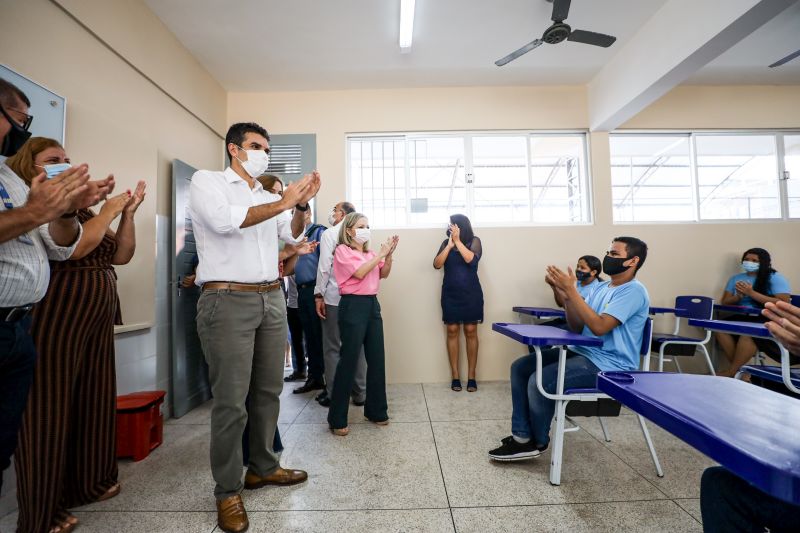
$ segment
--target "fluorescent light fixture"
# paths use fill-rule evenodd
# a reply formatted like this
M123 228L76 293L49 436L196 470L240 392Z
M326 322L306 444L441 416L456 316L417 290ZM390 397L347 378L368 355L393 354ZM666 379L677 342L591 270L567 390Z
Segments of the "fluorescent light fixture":
M411 47L412 42L415 5L415 0L401 0L400 15L399 45L401 49L407 49Z

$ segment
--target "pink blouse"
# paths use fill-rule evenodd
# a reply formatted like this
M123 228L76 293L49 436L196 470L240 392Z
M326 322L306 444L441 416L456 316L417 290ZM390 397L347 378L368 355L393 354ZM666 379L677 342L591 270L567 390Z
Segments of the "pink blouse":
M336 248L334 255L333 270L341 295L376 295L379 289L380 275L380 268L384 266L385 261L381 260L377 267L373 268L364 278L360 280L353 275L363 264L377 256L374 251L361 252L341 243Z

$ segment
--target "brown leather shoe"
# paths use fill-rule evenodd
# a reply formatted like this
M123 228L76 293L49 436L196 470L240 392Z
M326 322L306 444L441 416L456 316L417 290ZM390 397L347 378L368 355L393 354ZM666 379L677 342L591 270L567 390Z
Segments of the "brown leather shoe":
M273 472L267 476L261 477L249 470L247 471L244 482L244 487L251 490L260 488L267 485L278 485L285 486L297 484L306 481L308 477L307 472L300 470L292 470L279 467Z
M224 531L228 533L240 533L245 531L249 528L249 523L245 509L240 495L235 495L221 500L217 500L218 522L218 526Z

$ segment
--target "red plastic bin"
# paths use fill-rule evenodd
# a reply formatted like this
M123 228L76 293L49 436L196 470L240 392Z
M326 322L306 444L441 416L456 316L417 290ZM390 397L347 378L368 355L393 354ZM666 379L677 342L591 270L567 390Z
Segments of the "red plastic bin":
M149 453L163 442L163 417L160 411L160 407L163 402L165 391L144 391L117 397L117 458L132 457L134 461L139 461L147 457Z

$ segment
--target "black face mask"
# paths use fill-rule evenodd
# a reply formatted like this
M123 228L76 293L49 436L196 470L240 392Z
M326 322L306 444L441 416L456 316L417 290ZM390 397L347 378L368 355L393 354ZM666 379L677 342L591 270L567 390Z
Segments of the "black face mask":
M575 270L575 275L578 281L584 281L590 278L591 276L591 271L587 272L585 271Z
M0 111L5 118L11 125L11 129L3 141L0 150L0 155L10 157L16 154L21 147L25 144L32 134L17 124L6 112L1 106Z
M617 258L606 255L603 260L603 271L610 276L616 275L624 272L633 266L633 265L627 267L622 264L632 258Z

